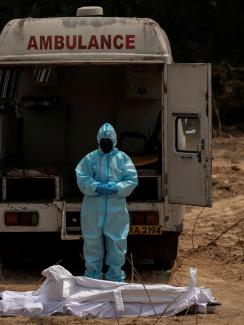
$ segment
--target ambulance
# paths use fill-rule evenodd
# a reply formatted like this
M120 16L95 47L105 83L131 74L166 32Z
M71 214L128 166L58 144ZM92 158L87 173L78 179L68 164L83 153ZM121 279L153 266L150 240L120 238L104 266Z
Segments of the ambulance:
M80 159L89 152L97 148L96 135L99 128L105 122L111 123L117 132L119 149L127 153L133 160L138 172L139 184L127 201L130 217L129 252L134 260L149 260L158 265L171 265L177 256L178 239L183 229L184 205L211 207L211 66L206 63L174 63L168 38L163 29L150 18L104 17L102 7L83 7L78 9L75 17L13 19L7 23L0 35L0 231L1 255L16 256L28 251L32 253L43 249L47 255L52 251L65 250L80 253L82 249L82 235L80 227L80 210L82 195L78 189L74 170Z

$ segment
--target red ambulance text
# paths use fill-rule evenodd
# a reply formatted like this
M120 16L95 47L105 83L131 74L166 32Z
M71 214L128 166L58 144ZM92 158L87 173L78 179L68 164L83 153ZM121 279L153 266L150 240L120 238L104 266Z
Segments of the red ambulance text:
M71 50L78 49L114 49L135 49L135 35L123 35L119 34L117 35L92 35L86 39L81 35L43 35L37 36L31 35L28 41L27 50L58 50L67 49Z

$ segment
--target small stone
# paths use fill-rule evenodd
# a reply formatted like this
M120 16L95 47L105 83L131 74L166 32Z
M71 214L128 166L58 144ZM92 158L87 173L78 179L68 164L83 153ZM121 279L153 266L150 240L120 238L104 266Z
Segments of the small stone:
M232 170L236 171L240 171L240 167L236 165L232 165L231 168Z

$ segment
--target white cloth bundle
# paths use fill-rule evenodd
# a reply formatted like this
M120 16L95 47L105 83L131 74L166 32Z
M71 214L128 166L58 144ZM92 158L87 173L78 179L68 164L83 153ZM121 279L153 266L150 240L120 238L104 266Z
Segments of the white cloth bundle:
M41 287L36 291L21 292L13 291L6 291L2 292L2 300L0 300L0 316L16 315L31 316L47 316L56 313L67 313L83 317L106 317L110 318L117 317L149 316L158 315L170 316L175 315L193 305L196 305L203 312L207 312L207 304L215 302L210 289L195 287L196 277L196 269L190 268L190 282L188 287L178 287L167 285L158 284L150 285L123 283L101 280L92 279L81 276L74 276L68 271L60 265L54 265L41 272L46 278Z

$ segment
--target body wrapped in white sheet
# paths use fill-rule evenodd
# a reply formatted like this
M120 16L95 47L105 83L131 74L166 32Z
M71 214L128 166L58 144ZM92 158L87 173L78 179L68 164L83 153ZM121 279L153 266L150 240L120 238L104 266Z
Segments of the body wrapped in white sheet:
M138 316L162 315L169 316L174 315L184 310L193 305L198 306L202 312L207 311L207 304L215 302L210 289L195 287L196 275L196 269L190 268L190 282L188 287L178 287L160 284L148 285L139 284L123 283L92 279L81 276L74 276L62 266L54 265L41 272L46 278L41 287L36 291L21 292L11 291L6 291L2 292L2 300L0 300L0 315L47 316L56 313L67 313L83 317L129 317Z

